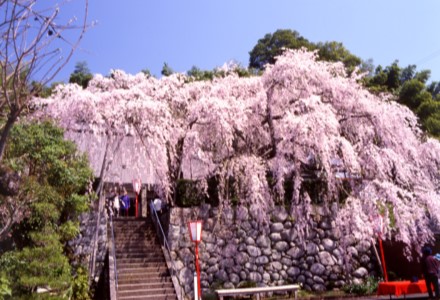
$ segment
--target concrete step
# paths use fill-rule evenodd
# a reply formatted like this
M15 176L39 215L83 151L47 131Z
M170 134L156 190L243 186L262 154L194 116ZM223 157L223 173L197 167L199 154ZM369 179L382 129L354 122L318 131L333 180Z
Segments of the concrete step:
M115 243L116 245L133 244L142 244L147 242L150 245L159 245L159 241L154 238L144 237L134 237L126 236L124 237L115 237Z
M139 247L133 248L129 247L125 247L123 248L116 248L115 252L116 254L117 255L127 253L142 253L149 254L149 256L158 255L162 255L162 249L158 248L137 248Z
M162 250L160 249L151 249L131 248L125 248L123 249L116 249L115 254L116 252L116 256L119 256L119 254L130 253L144 253L148 256L162 256Z
M117 251L116 255L116 259L133 258L138 258L153 259L159 256L163 256L162 253L149 253L144 251L142 252L129 252L121 253L123 252L118 253Z
M145 279L150 278L160 278L164 277L169 276L168 270L160 271L160 272L148 270L139 270L136 272L127 271L129 272L122 272L118 269L118 279L126 279L135 278L137 277Z
M122 263L118 261L117 262L117 267L118 269L143 267L157 268L165 266L165 260L162 260L158 262L150 262L132 263Z
M122 290L118 290L117 295L118 293L118 299L120 299L120 297L135 296L143 295L160 294L171 294L175 291L174 290L173 288L157 288L155 289L150 288L146 289L142 289Z
M156 244L152 244L147 241L132 242L124 243L120 241L119 240L116 244L115 242L115 248L116 246L117 250L122 249L137 249L135 248L150 250L161 250L161 248L160 246Z
M160 262L166 263L162 255L161 257L139 258L116 258L117 263L136 263L140 264L145 263L162 263Z
M116 261L118 277L118 285L117 300L134 299L145 299L158 300L177 299L169 272L166 263L159 240L156 235L153 223L144 219L126 218L117 218L114 223Z
M118 287L118 291L128 290L139 289L150 289L148 288L154 289L173 288L173 285L171 281L163 281L165 282L149 283L151 282L135 283L119 284Z
M172 282L171 277L167 276L162 276L145 278L138 276L122 276L120 279L118 276L118 285L121 284L142 284L147 283L152 284Z
M153 240L153 242L157 238L155 234L139 233L115 233L114 238L115 236L115 240L120 239L144 239Z
M165 266L163 267L158 267L160 268L154 267L147 267L127 268L118 268L118 274L140 274L140 273L144 274L157 273L162 274L168 272L168 270Z
M118 293L118 300L126 300L130 299L141 300L176 300L178 299L176 295L174 294L150 294L146 295L128 296L120 296Z
M167 267L164 263L158 264L160 263L155 263L151 264L117 264L117 266L118 270L122 270L141 269L145 269L145 268L153 270L158 270L158 271L163 269L166 270L167 268Z

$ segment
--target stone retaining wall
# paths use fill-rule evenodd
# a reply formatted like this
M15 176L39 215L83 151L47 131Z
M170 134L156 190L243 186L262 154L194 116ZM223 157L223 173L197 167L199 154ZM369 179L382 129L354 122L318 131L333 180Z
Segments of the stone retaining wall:
M180 282L188 297L193 293L194 255L194 245L189 238L187 221L199 219L203 220L202 241L199 246L201 274L201 285L204 290L213 290L220 287L229 288L237 287L251 282L261 286L281 285L291 283L301 283L305 290L321 291L339 288L350 282L360 283L376 269L376 261L369 241L355 242L354 237L347 237L351 241L342 248L340 237L334 227L334 223L329 218L318 213L310 219L311 228L305 242L299 242L297 228L285 209L278 207L271 215L269 224L263 225L256 222L246 208L224 210L219 218L219 210L206 205L199 208L172 208L169 212L168 238L170 243L172 257L176 262ZM343 254L348 252L350 264L346 264L347 256Z
M89 274L93 280L93 285L96 285L103 275L107 252L107 219L105 213L101 213L99 222L97 222L98 212L96 210L81 214L80 218L80 234L73 240L68 243L74 250L73 254L76 259L87 267L91 267L90 263L93 256L93 252L96 251L96 255L94 269L94 274ZM99 228L96 228L97 224Z

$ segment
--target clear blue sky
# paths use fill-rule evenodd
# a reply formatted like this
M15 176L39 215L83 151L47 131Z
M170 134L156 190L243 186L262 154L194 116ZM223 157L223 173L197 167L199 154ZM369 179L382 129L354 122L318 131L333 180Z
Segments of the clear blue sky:
M79 49L64 70L57 76L56 80L67 81L77 61L87 61L92 73L109 74L111 69L121 69L129 73L136 73L145 68L149 69L153 75L159 76L164 62L180 73L186 71L195 65L203 69L211 69L231 60L235 60L247 67L249 56L249 52L261 37L278 29L293 29L312 42L336 41L341 42L354 54L364 59L372 58L375 65L389 65L397 58L403 67L409 64L417 64L418 70L428 69L432 70L431 80L440 81L440 0L410 1L406 0L222 0L90 0L89 18L98 22L96 26L88 31ZM81 0L73 0L79 3L67 7L65 13L80 14L74 10L80 8Z

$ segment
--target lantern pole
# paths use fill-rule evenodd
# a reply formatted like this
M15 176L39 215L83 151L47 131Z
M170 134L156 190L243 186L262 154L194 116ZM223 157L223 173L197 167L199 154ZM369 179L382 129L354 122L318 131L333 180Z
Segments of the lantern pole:
M195 300L201 300L201 288L200 269L199 258L198 245L201 240L202 222L203 221L189 221L188 224L190 236L192 242L195 242L195 265L196 271L194 281L194 294Z
M200 271L199 258L198 247L198 243L196 240L195 245L195 249L196 267L197 276L198 296L200 300L201 298L201 286Z

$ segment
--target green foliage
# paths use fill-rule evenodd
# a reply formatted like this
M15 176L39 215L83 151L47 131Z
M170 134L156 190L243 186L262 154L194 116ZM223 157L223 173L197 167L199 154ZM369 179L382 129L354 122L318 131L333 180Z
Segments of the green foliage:
M2 300L6 298L7 296L11 296L12 295L12 291L10 287L10 283L5 274L1 273L0 276L0 300Z
M267 34L261 39L259 39L257 43L249 53L250 54L249 67L259 70L263 70L266 64L275 64L275 57L281 55L285 49L298 49L303 47L309 50L318 50L319 59L321 60L334 62L338 61L343 62L349 72L353 71L355 67L360 66L363 60L351 53L344 47L342 43L333 41L317 44L310 42L296 31L279 29L272 34Z
M326 61L338 62L342 62L350 73L354 70L354 68L360 65L362 61L359 57L356 56L351 53L344 47L342 43L333 41L332 42L318 43L317 45L319 58Z
M145 68L147 69L142 69L141 72L147 77L151 77L152 75L149 69Z
M345 292L349 294L354 294L358 296L365 295L371 295L376 293L378 285L379 280L376 278L372 277L368 277L364 283L360 284L350 284L346 285L341 289Z
M438 82L432 81L427 87L427 91L431 94L434 99L438 97L440 94L440 82Z
M88 281L88 275L86 271L83 267L79 267L76 272L76 275L73 280L72 291L72 298L76 300L87 300L91 299L90 297Z
M208 203L214 206L218 206L219 204L218 185L218 181L215 177L211 177L208 181L207 195L200 190L198 181L185 179L181 179L177 181L176 196L176 205L180 207L190 207L197 206L203 203Z
M419 117L421 126L430 135L434 137L440 138L440 115L437 103L440 103L440 83L434 82L426 85L431 73L429 70L416 71L416 65L409 65L401 70L397 60L392 64L384 69L380 66L377 67L373 75L363 79L363 83L371 92L376 93L387 92L394 95L396 101L408 107Z
M422 119L420 120L425 120L431 116L432 115L440 116L440 102L432 100L428 100L430 101L425 101L419 105L419 106L416 111L417 115Z
M204 202L205 198L203 194L199 190L197 186L197 181L190 180L184 179L180 179L177 183L176 194L177 192L177 198L176 204L181 207L188 207L197 206Z
M51 96L55 88L60 84L65 84L62 82L54 82L49 86L51 87L44 86L40 83L35 81L31 83L31 90L34 95L38 97L45 98L47 98Z
M213 71L206 71L202 70L195 66L193 66L187 73L187 75L193 77L195 81L211 80L214 78L215 74L215 72Z
M84 89L87 88L88 84L93 77L88 67L87 62L83 61L81 61L76 63L74 71L70 76L69 81L69 83L75 83L79 85Z
M71 272L69 263L67 258L63 253L63 245L60 243L58 235L50 229L46 229L45 232L39 233L33 232L31 235L33 246L26 247L16 253L18 262L20 260L20 265L15 268L15 274L18 280L19 286L30 292L35 290L38 286L49 287L53 290L60 291L67 289L70 284L71 278Z
M312 50L316 47L306 39L300 35L297 31L293 31L288 29L279 29L272 34L268 33L261 39L259 39L257 43L254 47L249 53L250 54L249 67L254 68L259 70L263 70L266 64L275 64L275 57L283 53L284 48L293 49L298 49L302 47Z
M434 136L438 138L440 138L440 116L437 114L427 118L427 119L423 121L424 126L429 133Z
M194 66L186 73L190 77L186 80L189 82L194 81L209 81L214 79L215 78L221 78L226 76L227 74L228 73L223 70L219 69L209 70L202 70L196 66ZM231 72L235 73L240 77L249 77L253 75L254 74L252 70L241 66L241 65L237 64L234 69L230 70Z
M92 177L92 172L85 156L79 155L74 144L63 139L63 131L48 122L40 124L28 124L15 126L11 132L10 142L7 147L5 154L6 162L9 167L21 172L24 176L18 200L26 199L25 217L22 222L13 228L12 238L15 249L4 253L0 259L0 270L5 270L11 287L13 296L17 298L22 297L37 298L33 293L39 287L49 288L50 292L41 298L60 297L70 291L79 290L81 294L88 293L88 287L81 286L84 274L78 275L79 279L73 277L67 253L66 243L79 233L79 223L77 219L80 213L88 209L89 198L84 195L89 181Z
M400 90L399 97L398 101L413 110L416 110L423 102L432 100L432 97L430 93L424 90L425 86L422 82L416 79L412 79L405 82Z
M169 76L173 74L174 72L174 70L165 62L161 71L161 74L164 76Z

